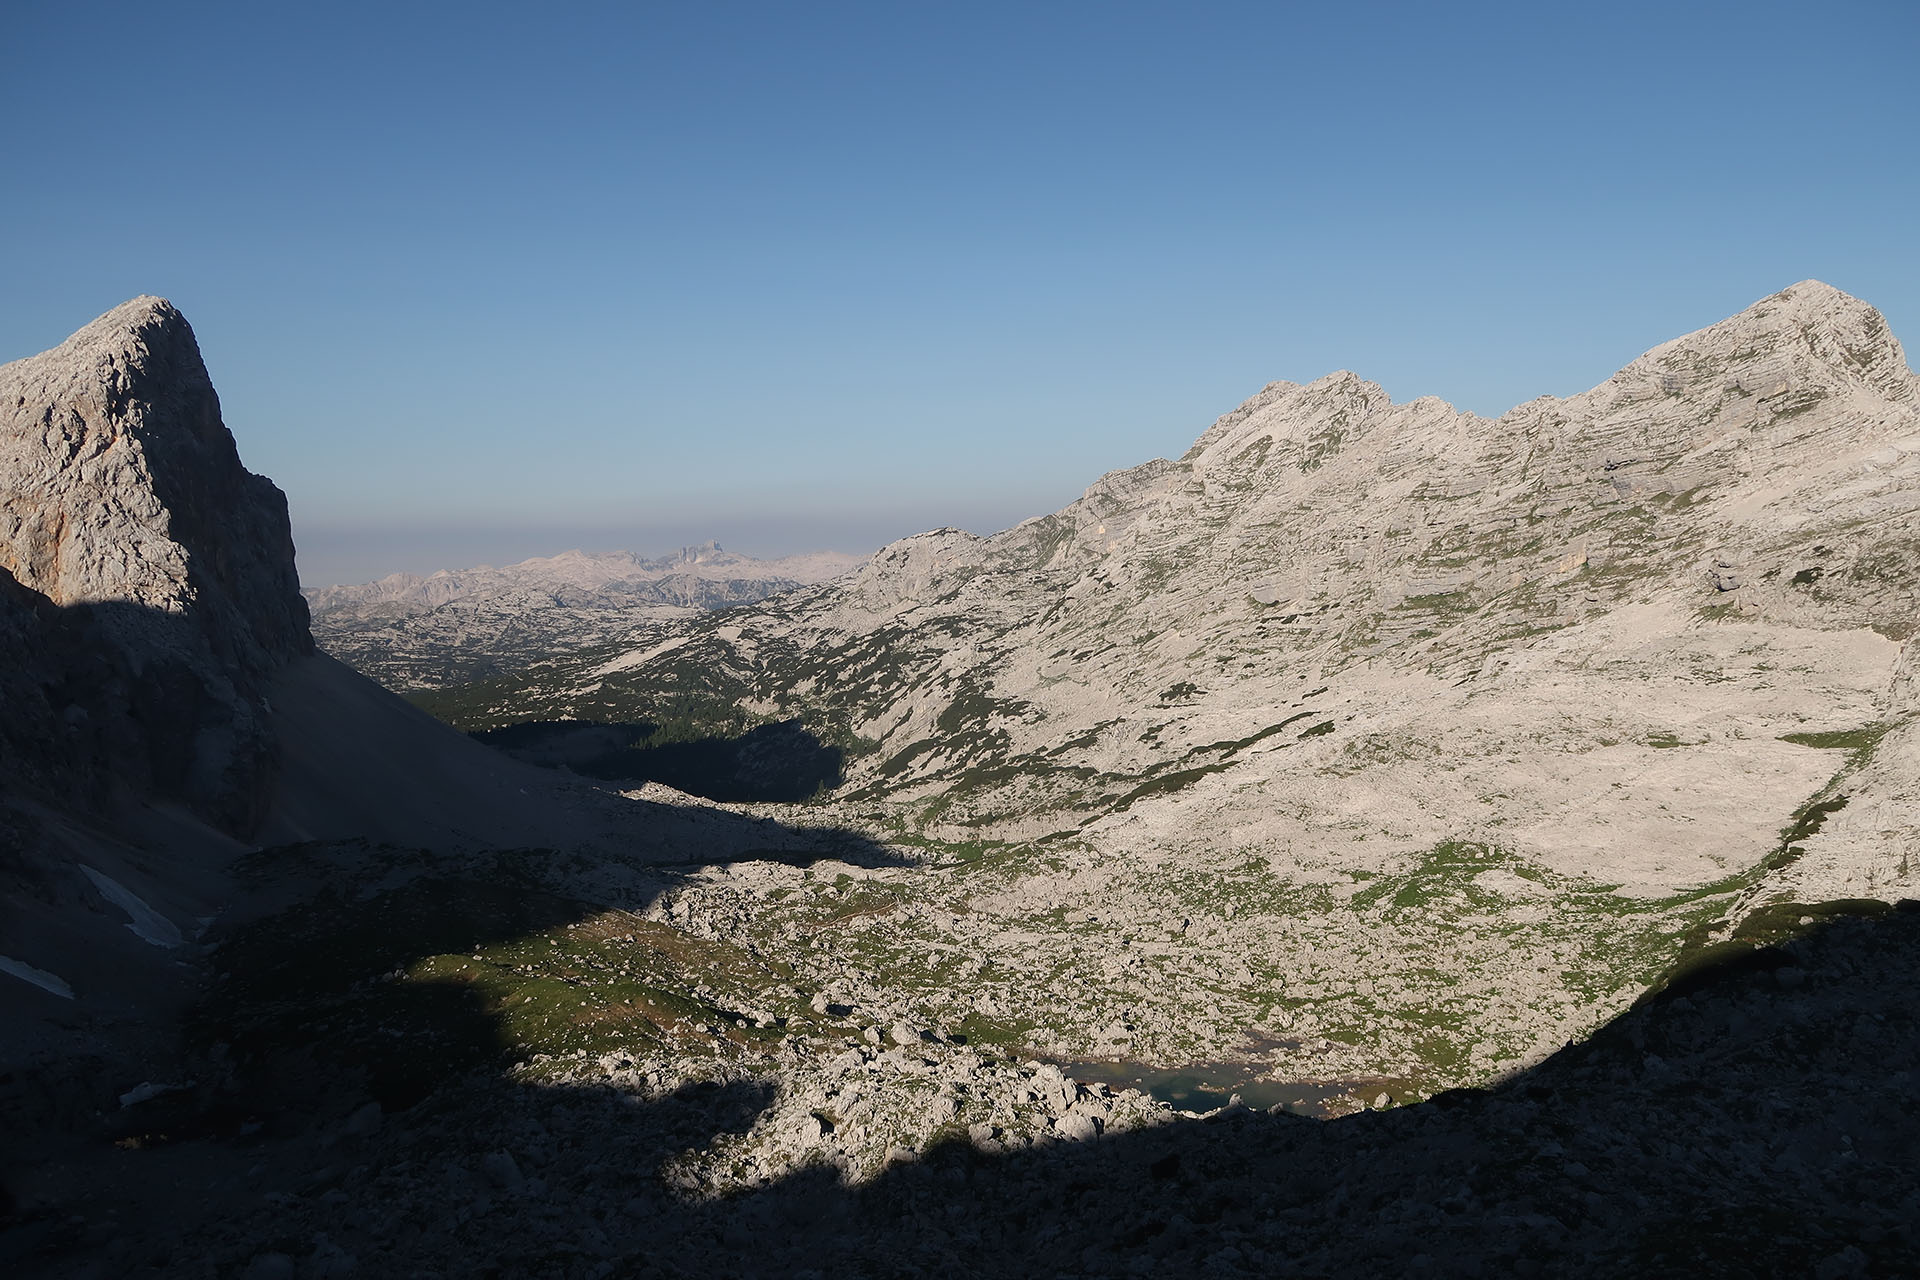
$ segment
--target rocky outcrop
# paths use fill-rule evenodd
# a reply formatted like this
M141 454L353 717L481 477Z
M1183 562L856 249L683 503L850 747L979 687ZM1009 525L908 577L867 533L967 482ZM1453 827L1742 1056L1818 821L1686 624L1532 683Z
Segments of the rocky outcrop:
M244 832L260 820L269 798L273 751L264 698L265 682L288 660L312 652L284 497L271 482L244 469L186 318L164 300L143 296L114 309L49 352L0 367L0 634L7 651L7 770L29 786L106 794L117 790L179 800L227 831Z

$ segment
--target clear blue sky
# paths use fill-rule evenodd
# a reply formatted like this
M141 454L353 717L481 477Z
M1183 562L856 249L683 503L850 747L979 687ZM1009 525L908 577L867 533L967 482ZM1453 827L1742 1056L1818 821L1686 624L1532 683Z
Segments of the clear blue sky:
M1269 381L1353 368L1403 399L1431 392L1482 414L1592 385L1640 351L1810 275L1867 298L1920 345L1920 5L1909 0L1713 3L817 4L106 4L8 2L0 106L9 184L0 212L0 360L40 351L126 296L172 297L195 325L246 462L287 489L310 584L586 547L655 550L711 536L757 554L822 545L854 549L948 522L985 531L1063 504L1102 471L1181 451L1211 420Z

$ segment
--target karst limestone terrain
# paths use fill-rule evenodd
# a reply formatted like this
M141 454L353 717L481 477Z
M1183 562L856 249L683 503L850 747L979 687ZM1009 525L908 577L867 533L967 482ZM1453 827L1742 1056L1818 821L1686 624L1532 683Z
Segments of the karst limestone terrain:
M742 565L712 547L660 563L584 556L301 595L284 498L242 465L186 320L158 298L126 303L48 353L0 368L0 968L0 1264L29 1275L477 1275L1737 1274L1761 1262L1842 1278L1920 1259L1912 1118L1913 843L1920 765L1912 636L1920 623L1920 385L1876 310L1810 281L1647 354L1592 391L1479 419L1430 398L1399 404L1351 373L1271 386L1209 427L1183 457L1105 476L1073 505L985 539L949 529L899 541L859 564ZM314 648L329 645L417 706Z
M1647 353L1594 390L1481 419L1428 397L1400 404L1352 373L1270 386L1208 428L1184 456L1105 476L1073 505L985 539L949 529L894 543L849 577L687 623L649 645L590 648L503 679L437 695L428 705L471 730L531 719L621 722L727 705L802 725L845 751L844 779L813 805L767 815L857 829L912 856L910 866L850 872L772 865L711 871L654 905L652 919L781 958L859 1022L937 1027L1067 1060L1151 1065L1239 1060L1247 1081L1351 1082L1354 1102L1497 1079L1590 1032L1675 970L1852 899L1892 901L1915 892L1916 748L1909 639L1920 616L1920 397L1898 344L1873 308L1814 281Z
M468 683L543 660L556 652L594 644L649 644L693 612L746 603L843 574L859 562L859 556L833 552L813 552L762 560L735 553L710 542L653 559L624 552L590 553L575 550L507 565L421 575L397 573L372 583L306 589L314 634L327 651L391 688L405 690Z

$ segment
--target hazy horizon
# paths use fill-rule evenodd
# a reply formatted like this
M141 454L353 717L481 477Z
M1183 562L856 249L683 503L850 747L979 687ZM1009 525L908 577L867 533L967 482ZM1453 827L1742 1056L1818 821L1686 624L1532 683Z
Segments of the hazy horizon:
M873 513L855 517L688 517L672 521L464 527L401 526L361 528L303 527L297 517L293 528L302 588L363 584L399 572L422 574L490 565L496 567L574 550L590 553L628 552L654 559L713 540L729 551L764 559L821 551L865 555L896 539L942 527L957 527L985 536L1071 502L1077 492L1056 502L1015 513L1012 504L982 501L954 505L916 520L911 512Z

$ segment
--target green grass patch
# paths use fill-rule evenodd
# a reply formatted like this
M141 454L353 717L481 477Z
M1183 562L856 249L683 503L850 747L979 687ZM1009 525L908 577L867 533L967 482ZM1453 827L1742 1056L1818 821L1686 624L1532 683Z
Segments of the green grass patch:
M1171 794L1190 786L1211 774L1221 772L1231 767L1232 761L1224 761L1181 770L1161 775L1137 786L1123 796L1112 808L1112 812L1124 811L1140 800L1157 795ZM1096 814L1085 821L1096 821L1101 815Z
M1856 767L1869 759L1880 741L1894 727L1891 723L1869 725L1847 730L1816 732L1799 732L1782 735L1780 741L1817 749L1832 750L1845 750L1851 753L1848 767Z
M693 1054L748 1050L780 1033L746 1026L739 1010L789 975L728 944L696 937L622 912L605 911L550 893L520 861L506 855L450 873L423 874L403 886L362 899L348 887L326 890L292 908L239 930L218 945L213 966L218 976L188 1020L191 1039L203 1047L225 1042L241 1067L271 1081L283 1063L311 1057L363 1078L377 1098L406 1105L456 1075L534 1057L652 1045Z
M1470 592L1464 590L1406 597L1395 608L1399 610L1444 613L1458 613L1471 612L1474 608Z

